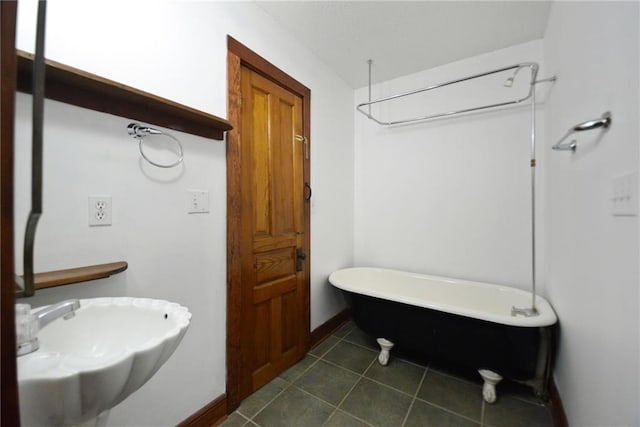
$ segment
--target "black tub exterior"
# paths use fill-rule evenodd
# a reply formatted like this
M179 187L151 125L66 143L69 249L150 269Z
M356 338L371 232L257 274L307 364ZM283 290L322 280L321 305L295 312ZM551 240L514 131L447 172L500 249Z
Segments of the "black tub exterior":
M471 369L488 369L510 379L525 383L533 387L535 392L543 398L548 397L549 383L552 367L554 345L555 325L543 327L518 327L491 322L367 296L351 292L347 292L351 300L351 311L354 323L365 332L375 338L385 338L395 344L394 350L430 361L438 361Z

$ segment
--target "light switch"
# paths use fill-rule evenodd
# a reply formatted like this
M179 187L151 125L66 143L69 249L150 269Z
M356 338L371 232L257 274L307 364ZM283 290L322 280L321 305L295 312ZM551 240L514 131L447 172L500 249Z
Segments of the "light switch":
M637 216L638 212L638 172L634 172L628 174L617 176L613 178L612 191L612 214L615 216Z
M188 213L209 213L209 192L205 190L188 190Z

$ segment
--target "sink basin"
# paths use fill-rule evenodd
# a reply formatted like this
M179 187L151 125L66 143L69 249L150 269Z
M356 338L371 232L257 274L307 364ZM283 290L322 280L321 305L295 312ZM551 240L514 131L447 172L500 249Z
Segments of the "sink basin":
M122 401L148 381L171 355L179 344L189 325L191 314L185 307L162 300L135 298L96 298L80 300L80 307L73 318L66 320L62 318L55 320L38 333L40 348L34 352L17 358L20 407L22 425L73 425L99 418L106 422L107 411Z

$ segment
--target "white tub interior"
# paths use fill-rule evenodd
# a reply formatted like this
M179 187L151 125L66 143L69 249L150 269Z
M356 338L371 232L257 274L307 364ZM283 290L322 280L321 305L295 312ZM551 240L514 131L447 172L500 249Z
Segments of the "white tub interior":
M479 282L468 281L386 269L372 268L349 268L336 271L330 275L329 280L331 284L343 290L360 294L464 316L513 326L534 327L548 326L556 323L557 317L549 302L542 297L536 295L536 306L540 315L532 317L511 316L511 307L525 308L531 306L532 297L530 292L514 288Z

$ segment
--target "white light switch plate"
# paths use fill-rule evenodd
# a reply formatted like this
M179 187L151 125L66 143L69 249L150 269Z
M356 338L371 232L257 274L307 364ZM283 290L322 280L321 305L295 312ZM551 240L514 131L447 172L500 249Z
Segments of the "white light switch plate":
M615 216L638 216L638 172L633 172L631 173L614 177L612 183L612 195L611 199L612 203L612 214Z
M205 190L188 190L188 213L209 213L209 192Z

